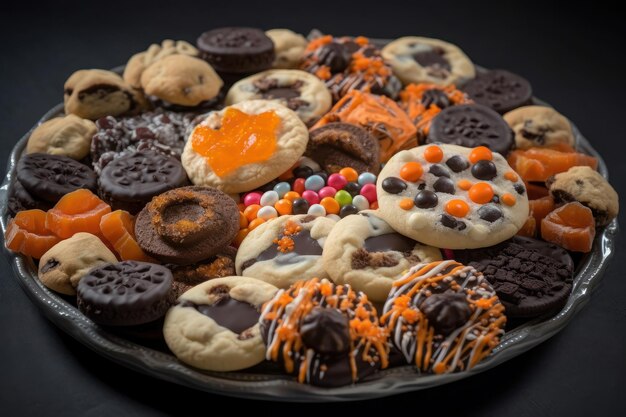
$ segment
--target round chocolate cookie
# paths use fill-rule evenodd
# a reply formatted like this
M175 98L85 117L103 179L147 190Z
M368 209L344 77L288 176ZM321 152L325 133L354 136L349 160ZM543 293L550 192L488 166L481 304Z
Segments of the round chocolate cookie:
M489 108L478 104L466 104L445 108L433 120L425 143L442 143L458 145L470 148L481 146L485 146L491 150L505 156L514 147L514 135L511 129L501 116Z
M188 184L187 175L180 162L173 157L149 150L136 152L114 160L103 169L99 178L99 185L100 195L104 201L111 205L112 210L122 209L134 214L138 213L153 197L170 189L177 188Z
M264 305L260 320L261 335L267 346L266 358L283 364L287 372L296 375L299 382L326 387L335 387L354 383L388 366L388 334L379 324L376 310L364 294L353 290L349 285L336 285L326 279L319 280L315 278L307 281L298 281L286 290L279 290L274 297Z
M574 265L573 260L566 250L554 244L526 237L515 236L510 239L492 247L470 250L454 251L455 259L474 267L481 271L497 292L498 296L506 308L507 316L514 318L528 318L556 312L565 304L572 288Z
M223 27L204 32L197 40L197 46L200 51L201 57L211 64L218 73L235 74L243 74L256 72L271 68L275 55L273 41L262 31L256 28L238 27Z
M186 265L195 263L210 258L218 253L231 243L239 229L239 209L232 198L215 188L196 186L191 186L173 189L153 198L136 217L135 233L138 244L149 255L164 262Z
M365 129L353 124L338 122L328 124L310 131L308 144L305 154L313 159L327 172L334 173L345 167L351 167L360 172L370 172L377 174L380 170L379 144L377 139Z
M23 187L19 181L15 181L7 203L7 208L9 215L15 215L20 211L34 209L38 209L46 211L52 207L52 203L35 198Z
M55 203L67 193L83 188L95 191L97 187L97 178L95 173L88 167L68 157L41 153L34 153L22 156L17 165L17 178L27 192L51 203Z
M519 75L503 70L496 69L479 74L473 79L464 84L461 88L466 93L476 102L489 107L499 113L503 114L521 106L527 105L532 103L532 88L529 82Z
M160 265L135 261L124 261L104 265L93 269L80 280L77 289L77 304L80 311L95 322L99 324L114 326L126 326L144 324L158 319L164 315L173 302L172 279L172 273L165 267Z

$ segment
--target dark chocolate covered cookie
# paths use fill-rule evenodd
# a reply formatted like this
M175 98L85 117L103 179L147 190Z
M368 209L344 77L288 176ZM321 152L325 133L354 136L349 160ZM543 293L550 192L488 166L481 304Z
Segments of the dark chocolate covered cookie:
M496 69L479 74L473 79L464 84L461 88L464 91L476 102L487 106L501 114L532 103L532 88L529 82L519 75L503 70Z
M21 184L19 181L15 181L11 190L7 205L8 214L13 216L20 211L34 209L38 209L46 211L52 207L52 203L33 197Z

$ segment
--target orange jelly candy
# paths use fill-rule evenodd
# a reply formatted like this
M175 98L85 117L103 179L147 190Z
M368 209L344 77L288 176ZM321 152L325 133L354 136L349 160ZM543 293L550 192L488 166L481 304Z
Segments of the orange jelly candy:
M123 210L117 210L103 216L100 221L100 227L101 233L104 237L111 244L122 260L130 260L150 262L155 262L152 258L145 254L135 239L134 234L134 216Z
M47 212L45 223L47 228L52 232L63 239L67 239L76 233L83 232L89 233L100 236L100 223L102 216L111 212L111 207L105 203L89 190L85 189L78 189L63 196L52 209Z
M61 240L45 227L46 212L36 209L18 212L14 218L9 223L5 235L5 243L7 248L13 251L38 259L53 246Z
M588 166L597 170L597 159L591 156L580 153L572 152L564 152L552 149L535 147L524 150L515 150L509 153L507 160L509 164L521 177L524 181L532 181L545 182L549 177L558 173L565 172L570 168L576 166Z
M572 202L556 209L547 215L541 222L541 237L545 240L557 244L570 251L583 252L587 252L591 251L593 240L595 236L595 221L591 210L578 202Z
M535 218L537 222L539 222L555 209L555 204L551 196L547 196L533 200L529 200L530 212L531 216Z
M522 227L517 233L517 235L529 237L535 237L536 233L537 223L536 219L531 215L530 214L526 221Z
M276 131L281 121L278 115L273 111L264 112L256 115L245 113L230 106L225 111L221 123L221 127L216 130L204 125L197 126L192 133L192 148L199 154L205 157L211 168L218 176L222 177L244 165L266 161L274 154L276 147Z
M529 200L533 200L548 196L550 191L544 185L536 183L532 183L524 182L527 192Z

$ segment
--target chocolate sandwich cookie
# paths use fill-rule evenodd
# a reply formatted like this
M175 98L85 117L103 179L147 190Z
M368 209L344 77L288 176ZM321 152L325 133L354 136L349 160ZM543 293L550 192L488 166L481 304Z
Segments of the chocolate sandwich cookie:
M479 104L464 104L443 109L433 120L425 143L441 143L458 145L471 148L481 146L485 146L491 150L505 156L514 147L514 133L500 115L489 108Z
M83 188L93 191L97 190L97 176L89 167L68 157L41 153L33 153L22 156L17 165L17 179L28 193L51 203L56 203L61 197L70 192Z
M19 181L15 181L12 186L11 192L7 204L7 210L9 215L13 216L20 211L34 209L39 209L45 211L52 208L53 204L47 201L41 200L32 196L21 184Z
M172 288L172 273L165 267L160 265L135 261L125 261L103 265L93 269L80 280L77 289L77 304L80 311L96 323L111 326L128 326L148 323L158 319L164 315L174 300Z
M135 226L136 239L142 250L151 256L164 262L184 265L188 265L210 258L218 253L231 243L239 229L239 210L233 199L219 190L209 187L190 186L170 190L153 198L137 216Z
M572 258L566 250L554 244L527 237L515 236L512 238L493 247L470 250L454 251L454 259L474 267L484 275L497 292L499 298L506 308L507 316L514 318L529 318L557 312L566 302L572 288L574 265Z
M185 265L167 264L168 268L172 271L175 282L191 287L197 285L210 279L236 275L235 266L235 258L237 250L230 246L225 248L222 252L206 260L190 265Z
M505 309L495 292L482 274L472 267L448 260L430 263L418 264L393 283L393 287L385 304L380 320L387 328L390 333L390 341L402 354L407 362L414 365L418 372L440 374L469 370L490 354L493 348L497 346L503 333L507 318L504 314Z
M496 69L480 73L473 79L461 86L461 89L468 94L470 98L476 102L489 107L499 113L503 114L519 107L527 105L532 103L532 88L529 82L519 75L503 70Z
M365 129L353 124L336 122L309 131L309 140L305 154L314 160L328 173L334 173L345 167L352 167L358 172L370 172L376 174L380 171L380 153L378 140Z
M94 169L98 174L110 162L115 159L139 151L150 150L173 156L179 159L188 136L187 131L193 124L194 114L172 112L159 109L151 112L146 112L134 117L121 117L117 118L110 116L99 119L96 123L98 131L94 136L91 143L91 157Z
M152 151L139 151L114 160L103 169L99 178L99 193L102 199L110 205L113 210L125 210L135 215L155 196L171 189L188 185L187 175L180 162L173 157Z
M179 360L200 369L223 372L239 370L251 367L263 361L265 352L265 346L260 333L259 320L263 304L269 301L277 291L277 287L253 278L234 276L216 278L198 285L180 296L177 304L168 311L163 327L163 332L167 345Z
M264 305L260 321L261 333L267 346L266 359L283 364L287 373L296 375L298 382L327 387L336 387L354 383L388 366L388 333L380 326L376 310L363 293L355 291L348 285L336 285L328 280L315 278L307 281L299 281L287 289L278 291L272 300Z
M271 39L262 31L256 28L240 27L222 27L205 32L199 36L196 44L202 58L208 62L222 77L228 86L244 76L271 68L275 56L274 45Z

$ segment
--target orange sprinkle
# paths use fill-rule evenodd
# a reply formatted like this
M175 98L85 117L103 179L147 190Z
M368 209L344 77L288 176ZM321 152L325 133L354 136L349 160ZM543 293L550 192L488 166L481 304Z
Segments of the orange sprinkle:
M333 38L331 35L324 35L309 42L306 48L306 51L310 51L315 50L323 46L332 42Z
M345 167L340 170L339 173L341 175L349 182L353 182L357 181L358 177L358 172L353 168L349 167Z
M483 146L480 146L475 148L470 152L469 159L471 163L475 163L481 160L492 160L493 156L492 153L487 147Z
M291 236L296 234L302 230L302 227L293 221L289 220L285 223L285 224L283 228L283 234L287 236Z
M265 220L261 218L255 218L249 223L248 230L251 231L265 222Z
M518 181L519 177L518 176L515 172L511 171L509 171L504 174L504 178L512 182L514 182Z
M322 80L326 80L330 79L332 75L329 67L324 65L325 66L320 66L315 72L315 76Z
M464 179L457 181L457 185L461 190L465 190L465 191L469 190L472 186L472 182L468 180Z
M469 205L465 201L458 199L454 199L447 202L445 206L445 210L450 214L456 217L465 217L469 212Z
M478 308L483 309L488 309L492 307L495 300L492 298L486 299L488 298L481 298L475 302L475 304Z
M356 36L358 37L354 38L354 42L361 46L365 46L369 43L369 39L367 37L361 36Z
M446 367L445 363L441 362L437 362L433 367L433 371L437 374L441 374L445 372L446 372L447 367Z
M478 204L485 204L491 201L494 195L493 189L488 183L484 182L480 182L473 185L469 190L468 195L472 201Z
M504 193L500 198L503 203L509 206L513 206L516 202L516 200L515 196L509 193Z
M407 162L401 169L400 174L401 178L407 181L414 182L418 181L421 177L423 173L423 169L422 165L418 162Z
M399 205L402 209L407 210L411 210L414 206L414 201L409 198L403 198L399 203Z
M424 152L424 157L427 161L432 163L436 163L440 162L443 158L443 152L439 146L433 145L428 147L427 147Z
M293 250L295 246L294 240L287 236L284 236L280 239L277 238L273 240L273 243L278 245L278 246L277 250L283 253L285 253L289 252Z

